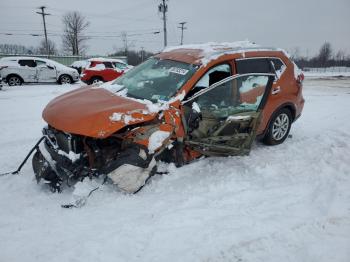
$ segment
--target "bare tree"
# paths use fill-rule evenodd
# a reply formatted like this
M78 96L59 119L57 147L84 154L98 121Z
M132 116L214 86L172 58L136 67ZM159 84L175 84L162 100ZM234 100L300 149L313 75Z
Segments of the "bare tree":
M337 62L338 62L339 66L344 66L346 59L346 55L344 50L339 50L335 55L335 57L334 57Z
M300 58L301 57L300 53L300 49L299 47L295 47L290 50L291 58L294 60L296 60Z
M64 32L62 39L63 43L63 47L64 51L67 51L73 55L79 55L83 54L86 50L87 46L85 44L88 39L84 34L84 31L89 27L89 23L86 19L81 13L75 11L73 12L68 12L63 16Z
M55 43L49 39L48 40L48 55L56 55L58 53L57 50ZM47 54L46 47L46 43L44 38L40 43L39 46L36 51L37 54L42 54L46 55Z
M326 42L321 46L318 57L319 62L322 67L326 67L328 63L332 56L332 51L331 44L328 42Z

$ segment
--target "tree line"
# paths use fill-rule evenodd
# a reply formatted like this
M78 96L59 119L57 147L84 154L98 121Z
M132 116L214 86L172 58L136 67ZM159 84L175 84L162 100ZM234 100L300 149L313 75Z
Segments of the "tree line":
M318 54L312 57L306 57L300 56L298 50L295 50L292 54L292 58L295 62L300 68L311 67L315 68L322 67L322 68L327 67L350 67L350 55L348 55L342 50L338 50L336 53L329 42L325 42L320 48Z

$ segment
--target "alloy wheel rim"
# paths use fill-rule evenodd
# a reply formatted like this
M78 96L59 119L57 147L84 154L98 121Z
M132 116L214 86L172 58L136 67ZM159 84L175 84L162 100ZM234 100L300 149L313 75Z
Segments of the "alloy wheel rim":
M278 141L279 140L283 139L286 135L288 131L289 125L289 118L287 114L283 113L279 115L278 115L273 124L272 129L272 135L274 139Z
M15 86L20 85L20 79L16 77L13 77L9 79L9 85L11 86Z
M64 84L69 84L71 82L69 78L70 77L64 76L61 78L61 82Z

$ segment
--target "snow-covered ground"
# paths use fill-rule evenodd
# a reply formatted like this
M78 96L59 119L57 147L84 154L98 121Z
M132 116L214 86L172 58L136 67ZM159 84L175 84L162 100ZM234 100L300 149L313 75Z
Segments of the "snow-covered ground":
M35 183L30 163L26 165L20 175L0 177L0 261L75 261L256 261L325 261L350 262L350 79L306 79L304 86L305 108L302 116L291 129L292 137L280 146L269 147L256 143L248 157L208 158L177 169L170 165L170 174L156 177L137 195L126 195L116 191L110 186L106 186L92 194L84 208L62 209L60 205L71 201L72 191L66 191L61 194L53 194ZM46 103L54 97L79 86L40 85L6 88L0 92L0 171L14 170L40 135L42 126L41 112Z
M310 79L313 78L320 78L339 77L350 77L350 67L329 67L327 68L305 68L304 75Z

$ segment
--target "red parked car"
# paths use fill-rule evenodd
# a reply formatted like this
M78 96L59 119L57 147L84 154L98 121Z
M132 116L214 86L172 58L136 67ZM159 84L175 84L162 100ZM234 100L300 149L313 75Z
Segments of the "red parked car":
M92 58L87 61L89 62L87 66L83 71L81 75L81 80L87 84L91 84L99 82L106 82L111 81L117 78L127 71L133 67L118 59L98 58Z

